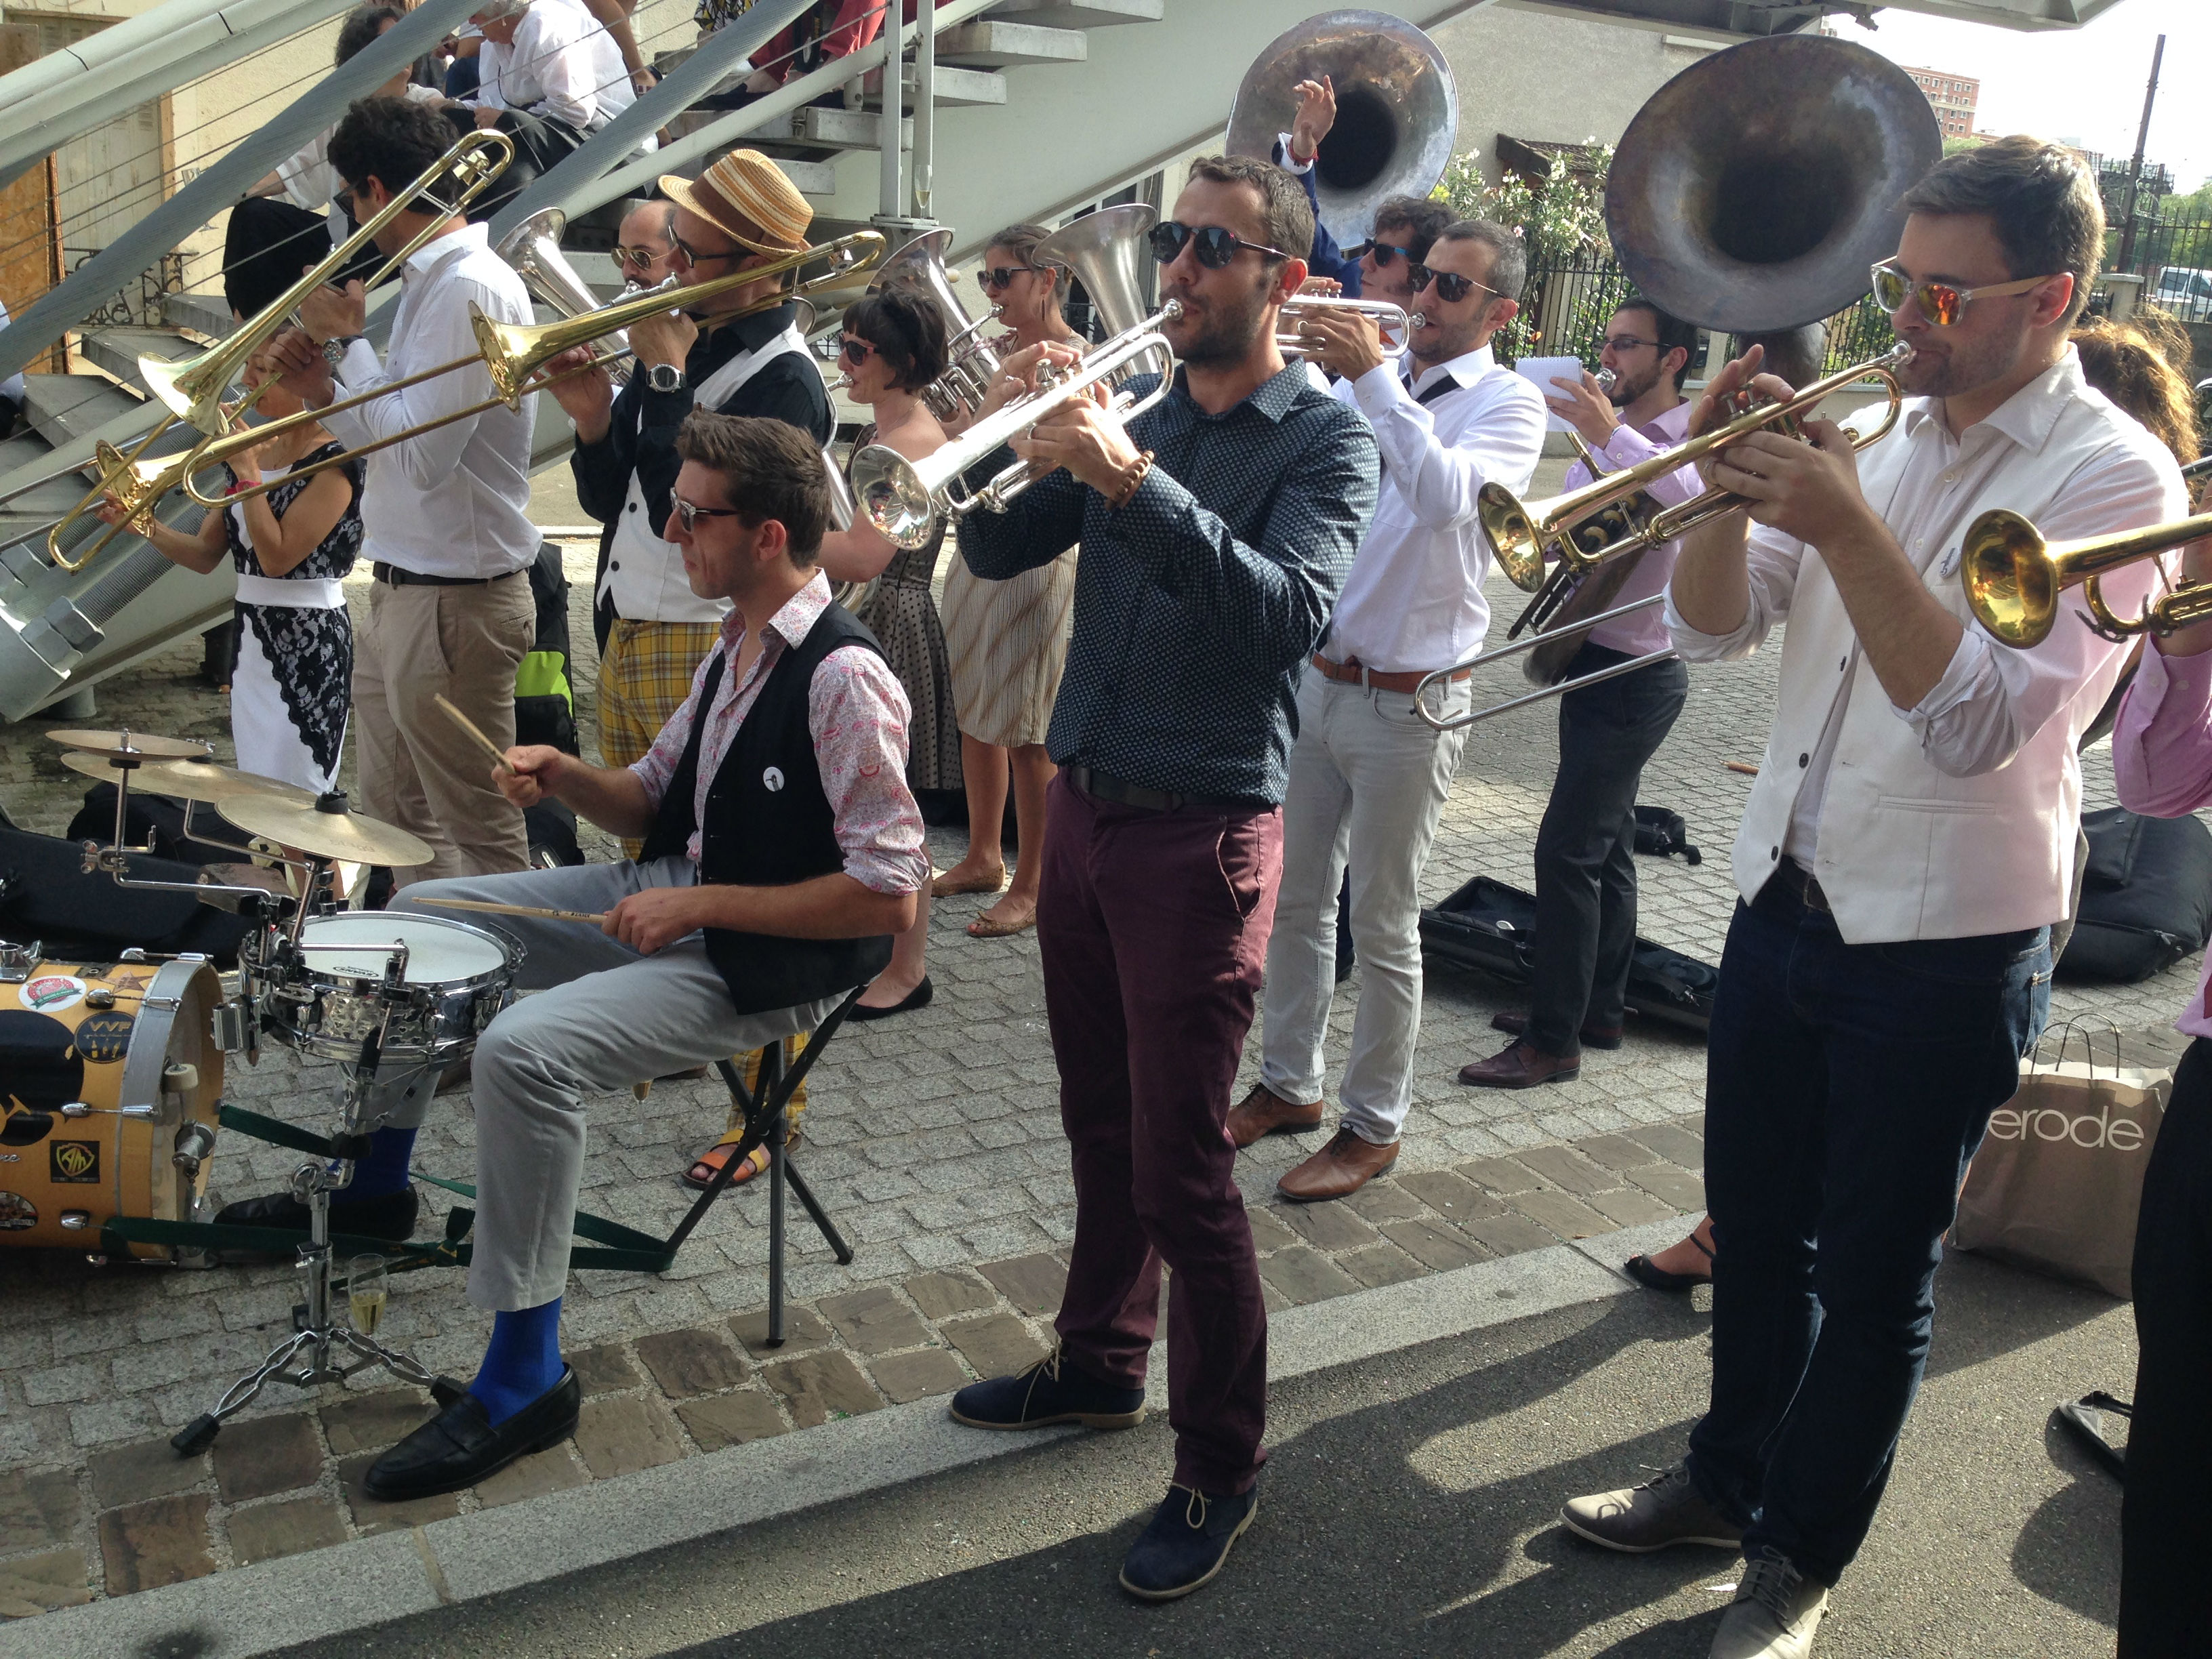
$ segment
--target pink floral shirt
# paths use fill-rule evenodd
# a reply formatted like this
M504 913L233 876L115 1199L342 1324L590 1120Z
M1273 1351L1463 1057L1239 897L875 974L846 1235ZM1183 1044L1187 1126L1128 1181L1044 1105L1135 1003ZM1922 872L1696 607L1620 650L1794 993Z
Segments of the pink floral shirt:
M830 653L816 669L809 690L809 722L824 792L831 806L846 873L872 890L885 893L918 892L932 878L922 821L905 779L910 705L891 668L878 653L863 648L844 647ZM709 789L740 726L784 651L803 641L830 602L828 579L817 569L809 582L768 623L763 649L742 679L735 668L744 635L744 613L733 609L723 621L716 649L726 663L714 704L706 714L694 802L695 824L703 823ZM696 672L690 694L643 757L631 766L657 809L680 764L696 720L710 653ZM695 864L700 856L701 836L696 828L685 851Z

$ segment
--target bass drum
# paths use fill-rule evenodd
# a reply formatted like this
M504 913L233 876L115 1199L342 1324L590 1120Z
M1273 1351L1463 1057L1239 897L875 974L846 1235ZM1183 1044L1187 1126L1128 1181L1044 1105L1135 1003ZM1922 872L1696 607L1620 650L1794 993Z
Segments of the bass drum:
M79 964L40 962L22 978L0 981L0 1245L96 1249L102 1225L117 1217L178 1221L212 1219L206 1187L222 1093L224 1054L214 1035L214 1012L223 998L219 978L203 958L159 963ZM131 1244L129 1250L141 1258L166 1260L192 1255L154 1244Z

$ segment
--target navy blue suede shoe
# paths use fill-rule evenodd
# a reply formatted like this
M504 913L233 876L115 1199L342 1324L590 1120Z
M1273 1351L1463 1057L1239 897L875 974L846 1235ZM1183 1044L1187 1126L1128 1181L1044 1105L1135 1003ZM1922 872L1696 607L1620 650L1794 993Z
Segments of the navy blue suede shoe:
M1073 1365L1063 1365L1059 1350L1017 1374L972 1383L955 1393L950 1407L952 1419L972 1427L1009 1431L1034 1429L1073 1423L1096 1429L1124 1429L1139 1424L1144 1415L1145 1389L1117 1386L1087 1376Z
M1164 1601L1187 1595L1211 1581L1222 1569L1236 1540L1255 1518L1258 1508L1256 1486L1234 1496L1213 1496L1174 1483L1154 1517L1127 1555L1119 1578L1123 1589L1147 1601Z

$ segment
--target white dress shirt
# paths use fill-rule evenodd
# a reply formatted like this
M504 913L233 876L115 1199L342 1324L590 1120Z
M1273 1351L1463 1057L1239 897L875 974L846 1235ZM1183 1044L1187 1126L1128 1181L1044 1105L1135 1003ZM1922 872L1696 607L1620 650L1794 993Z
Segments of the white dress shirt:
M1694 403L1685 398L1639 428L1620 422L1606 445L1595 452L1611 471L1637 465L1684 441ZM1585 641L1635 657L1669 649L1672 642L1662 605L1654 605L1639 612L1587 631ZM1677 538L1645 551L1607 608L1613 610L1660 593L1667 587L1680 544ZM1693 464L1666 473L1645 491L1663 507L1679 505L1703 492L1703 485ZM1589 469L1577 459L1566 473L1563 489L1571 492L1590 481Z
M1409 392L1402 377L1418 368L1410 356L1389 360L1355 382L1337 381L1334 394L1368 416L1382 459L1382 483L1376 513L1343 588L1321 650L1330 659L1388 672L1426 672L1451 665L1480 649L1490 613L1482 589L1492 553L1476 514L1477 492L1492 480L1525 495L1540 458L1548 410L1537 388L1510 370L1498 368L1486 345L1420 373ZM1447 380L1455 386L1423 404L1417 398Z
M1859 458L1860 487L1936 597L1965 624L1961 640L1938 684L1911 709L1893 706L1863 657L1839 594L1814 547L1764 526L1749 532L1747 614L1733 632L1708 636L1686 625L1670 596L1665 608L1671 636L1686 659L1708 662L1747 655L1787 617L1776 721L1735 853L1739 890L1753 897L1784 854L1819 875L1847 941L1966 937L2041 926L2065 915L2081 787L2075 740L2116 680L2126 649L2089 631L2078 594L2069 594L2050 637L2030 651L2000 646L1971 617L1958 572L1963 537L1977 516L1999 507L2023 514L2051 542L2140 527L2185 514L2185 493L2171 453L2085 381L2071 348L2059 362L1961 435L1950 434L1936 399L1910 398L1897 431ZM2155 568L2147 562L2107 577L2105 595L2118 609L2137 606L2151 589Z
M532 562L541 538L527 516L536 393L525 397L520 413L500 406L381 449L368 458L362 502L366 556L421 574L482 579L507 575ZM474 223L432 240L407 260L385 363L364 340L349 345L336 374L338 399L377 390L416 372L477 354L469 313L471 302L495 321L529 324L535 315L521 278L489 248L487 227ZM324 417L324 424L348 447L373 441L492 397L489 372L478 362Z
M486 40L479 52L479 88L472 101L480 106L556 118L580 131L596 131L635 99L618 49L604 27L576 0L535 0L515 29L511 46Z

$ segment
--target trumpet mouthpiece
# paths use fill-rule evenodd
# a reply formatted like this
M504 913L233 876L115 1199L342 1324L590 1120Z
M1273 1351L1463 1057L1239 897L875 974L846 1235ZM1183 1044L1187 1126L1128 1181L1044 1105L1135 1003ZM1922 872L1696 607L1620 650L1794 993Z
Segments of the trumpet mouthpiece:
M1609 392L1616 384L1617 377L1613 369L1601 368L1595 374L1594 377L1601 391Z

